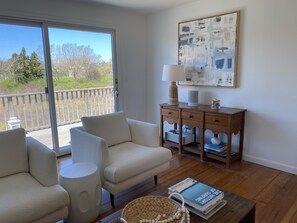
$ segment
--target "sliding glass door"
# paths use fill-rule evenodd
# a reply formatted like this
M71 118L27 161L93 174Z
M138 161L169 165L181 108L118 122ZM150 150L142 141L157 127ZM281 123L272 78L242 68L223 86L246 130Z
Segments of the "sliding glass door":
M26 22L16 23L7 20L0 23L0 75L0 130L12 129L19 127L25 128L29 135L34 132L37 138L49 147L53 149L53 144L51 131L45 131L45 129L49 129L51 125L50 114L50 110L48 102L48 95L43 91L47 85L42 33L42 29L39 24Z
M68 148L70 140L69 128L81 125L80 120L82 116L99 115L114 112L115 108L114 93L114 76L112 58L112 34L99 32L57 27L49 27L48 32L50 47L51 64L52 72L57 124L58 128L59 144L61 151Z
M114 58L114 33L110 31L78 27L73 28L68 26L52 25L40 23L15 23L0 20L0 30L1 34L0 49L0 97L1 101L0 110L0 131L17 127L24 127L30 136L34 137L55 150L58 155L64 154L70 151L70 138L69 129L81 125L80 120L82 116L99 115L114 112L118 104L115 92L117 82Z

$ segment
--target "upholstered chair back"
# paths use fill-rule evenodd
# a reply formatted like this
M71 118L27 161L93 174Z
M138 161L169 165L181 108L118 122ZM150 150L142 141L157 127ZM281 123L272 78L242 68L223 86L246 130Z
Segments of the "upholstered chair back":
M124 112L114 112L116 113L106 114L107 115L93 116L83 117L81 118L83 127L87 132L104 139L109 147L115 145L130 141L132 140L132 139L128 123Z
M28 158L26 144L26 138L25 129L21 128L0 132L0 178L6 176L24 172L29 172Z

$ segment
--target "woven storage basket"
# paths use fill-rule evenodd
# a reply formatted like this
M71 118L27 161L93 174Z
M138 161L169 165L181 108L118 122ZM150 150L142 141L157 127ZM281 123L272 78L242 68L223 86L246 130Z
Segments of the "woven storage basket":
M145 196L136 199L127 204L123 210L121 221L130 223L151 222L161 222L166 219L170 219L169 223L187 223L187 219L189 222L189 213L184 207L184 201L182 205L169 198L161 196ZM180 213L179 218L174 214Z

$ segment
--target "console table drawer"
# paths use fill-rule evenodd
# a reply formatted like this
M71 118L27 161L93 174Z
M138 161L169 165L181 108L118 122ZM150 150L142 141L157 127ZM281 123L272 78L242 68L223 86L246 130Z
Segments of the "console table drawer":
M196 121L203 121L203 113L201 112L196 112L186 111L182 111L182 119L184 119Z
M206 124L217 125L224 126L228 126L228 116L222 115L210 114L206 113L205 116L205 122Z
M165 116L169 118L178 118L179 114L178 116L178 111L176 110L166 109L162 109L162 116Z

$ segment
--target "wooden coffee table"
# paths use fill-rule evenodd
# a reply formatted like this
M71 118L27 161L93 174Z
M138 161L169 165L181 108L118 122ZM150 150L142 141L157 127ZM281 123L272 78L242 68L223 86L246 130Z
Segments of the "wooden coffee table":
M190 212L191 222L192 223L208 222L223 223L253 223L255 222L255 208L256 204L254 201L241 197L230 192L224 192L224 199L227 200L227 204L223 208L213 215L210 219L206 220ZM98 223L123 223L119 219L121 215L123 209L122 209L99 221ZM168 196L167 191L169 189L165 188L152 193L151 195L157 195Z

